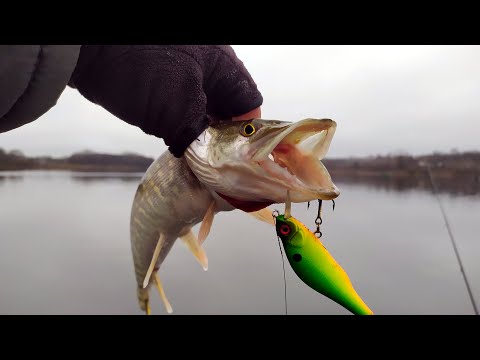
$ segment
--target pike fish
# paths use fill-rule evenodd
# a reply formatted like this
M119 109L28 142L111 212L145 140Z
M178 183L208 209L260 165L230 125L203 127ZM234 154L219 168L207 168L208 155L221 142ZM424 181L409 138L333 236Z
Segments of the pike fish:
M204 269L208 269L208 260L202 245L209 233L215 214L224 211L239 209L274 226L274 222L270 212L266 207L272 204L286 202L287 189L292 202L303 202L317 199L330 200L339 196L339 190L334 184L327 170L321 161L327 152L336 129L336 122L330 119L305 119L297 122L257 119L247 121L221 122L209 126L186 150L181 158L176 158L168 150L151 164L144 175L135 194L131 212L130 230L131 246L137 286L137 295L140 308L150 315L149 290L154 283L158 290L168 313L173 311L163 289L158 270L177 239L182 239ZM197 237L192 231L192 227L202 222Z

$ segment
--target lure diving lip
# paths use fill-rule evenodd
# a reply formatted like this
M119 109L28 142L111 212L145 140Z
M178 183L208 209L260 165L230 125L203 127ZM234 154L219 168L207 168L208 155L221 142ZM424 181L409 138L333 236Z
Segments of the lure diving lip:
M339 304L354 314L359 315L373 315L372 310L368 307L355 290L347 274L328 251L319 239L302 223L290 215L289 207L287 204L285 214L276 216L276 231L281 240L288 260L292 268L299 278L308 286Z

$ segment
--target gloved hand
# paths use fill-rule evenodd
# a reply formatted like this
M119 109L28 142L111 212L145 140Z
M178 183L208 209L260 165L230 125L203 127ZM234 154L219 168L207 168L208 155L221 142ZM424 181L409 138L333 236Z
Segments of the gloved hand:
M76 88L85 97L128 123L139 127L146 133L162 138L174 156L180 157L191 142L195 140L207 127L212 119L247 119L260 116L260 109L263 99L255 83L243 64L236 56L232 48L228 46L125 45L82 45L78 61L69 83L71 87Z

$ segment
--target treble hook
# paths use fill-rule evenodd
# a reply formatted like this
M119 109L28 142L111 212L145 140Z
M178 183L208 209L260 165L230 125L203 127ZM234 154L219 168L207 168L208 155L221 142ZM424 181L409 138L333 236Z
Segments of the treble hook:
M321 219L321 214L322 200L320 199L318 199L319 204L317 217L315 220L316 228L317 228L314 233L319 239L322 235L322 233L320 230L320 226L323 222L322 217ZM333 211L335 210L335 202L336 201L332 200L333 208L332 212ZM310 201L308 201L307 206L307 210L308 210L310 205Z
M332 198L333 210L331 211L334 211L335 207L335 202ZM310 201L308 201L307 204L307 210L308 210L310 205Z

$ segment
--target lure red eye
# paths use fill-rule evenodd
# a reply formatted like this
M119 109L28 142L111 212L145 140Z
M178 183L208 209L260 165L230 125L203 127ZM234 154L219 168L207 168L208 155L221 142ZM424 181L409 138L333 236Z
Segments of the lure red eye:
M282 224L279 229L281 234L283 235L287 235L289 234L291 230L289 226L286 224Z

